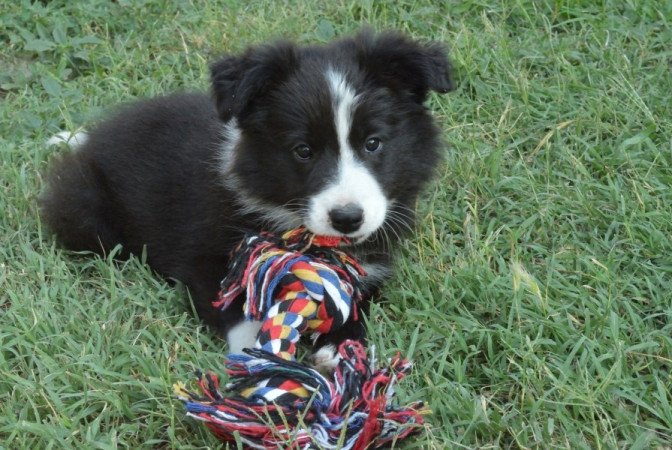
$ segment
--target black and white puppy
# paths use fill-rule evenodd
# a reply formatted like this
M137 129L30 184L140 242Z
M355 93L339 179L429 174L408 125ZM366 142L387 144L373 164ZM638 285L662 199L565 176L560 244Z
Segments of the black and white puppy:
M226 332L231 352L253 345L260 323L243 321L240 304L223 313L210 306L217 293L229 253L245 233L266 230L285 231L303 224L315 234L346 236L353 240L352 250L364 262L369 289L372 293L389 272L391 247L411 229L415 199L432 176L441 153L438 129L424 103L430 90L444 93L454 89L445 49L436 43L423 44L393 32L378 34L366 31L324 46L297 46L286 41L250 48L241 55L225 57L211 66L213 98L203 94L183 94L148 100L126 107L88 134L75 136L76 151L66 153L52 166L41 202L43 220L67 248L105 253L121 243L125 254L141 254L145 246L148 264L161 275L182 281L188 288L202 320ZM348 338L364 338L362 324L349 321L342 329L317 340L317 361L328 364L333 358L334 345Z

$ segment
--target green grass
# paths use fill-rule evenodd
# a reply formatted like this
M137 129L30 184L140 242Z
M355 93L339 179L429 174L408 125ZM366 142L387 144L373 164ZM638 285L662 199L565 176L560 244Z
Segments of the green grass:
M64 252L42 230L35 205L52 152L43 142L57 130L88 126L118 102L175 91L207 89L207 65L216 55L280 35L312 43L353 31L362 23L403 30L419 38L441 40L450 44L461 88L452 95L430 99L449 146L439 178L419 205L422 220L414 239L403 245L396 275L369 319L371 340L386 357L399 350L417 362L415 371L401 386L401 400L426 399L432 410L432 429L399 448L669 448L672 444L672 87L672 3L665 1L465 1L335 2L282 2L125 0L76 2L3 2L0 17L0 405L0 448L207 448L218 444L199 424L185 418L170 389L173 382L187 379L193 367L221 369L225 343L193 319L185 294L153 276L137 259L122 264Z

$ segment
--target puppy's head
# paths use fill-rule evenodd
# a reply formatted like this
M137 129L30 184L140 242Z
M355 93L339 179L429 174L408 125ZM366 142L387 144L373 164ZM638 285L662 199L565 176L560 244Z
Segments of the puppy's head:
M298 47L288 41L249 49L240 56L226 57L212 66L213 89L218 112L225 125L225 140L221 153L221 169L226 183L236 194L243 212L260 214L279 230L304 224L315 234L347 236L361 241L388 227L408 226L411 215L410 208L421 188L431 176L438 158L438 133L431 117L423 105L429 91L447 92L453 89L449 63L442 47L436 44L421 44L394 32L376 35L366 31L353 38L344 39L325 46Z

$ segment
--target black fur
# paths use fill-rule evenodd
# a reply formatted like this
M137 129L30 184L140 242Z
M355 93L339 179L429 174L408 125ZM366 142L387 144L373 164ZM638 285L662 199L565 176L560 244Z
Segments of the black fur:
M385 232L393 238L405 234L413 219L411 209L420 191L432 175L439 157L438 131L423 103L429 90L445 92L454 88L445 52L435 44L423 45L396 33L377 35L367 32L324 46L299 47L287 42L251 48L241 55L226 57L211 66L214 100L203 94L184 94L148 100L126 107L93 130L84 146L56 160L48 175L48 186L41 198L42 219L67 248L105 253L122 243L125 254L140 254L145 246L149 265L161 275L180 280L189 288L201 319L225 331L241 319L240 307L223 314L211 308L230 251L246 232L257 232L271 227L282 228L282 224L268 222L272 207L281 207L301 220L308 199L330 180L339 155L331 101L323 74L330 66L343 72L360 97L349 139L354 150L379 182L388 198L397 200ZM381 230L355 249L365 261L389 265L390 247ZM229 143L223 132L224 123L235 117L242 136L235 150L230 150L223 168L222 153ZM319 343L364 336L362 327L350 324L339 332ZM310 164L297 161L291 150L299 143L307 143L316 153ZM386 148L377 155L365 154L364 143L373 133L382 139Z

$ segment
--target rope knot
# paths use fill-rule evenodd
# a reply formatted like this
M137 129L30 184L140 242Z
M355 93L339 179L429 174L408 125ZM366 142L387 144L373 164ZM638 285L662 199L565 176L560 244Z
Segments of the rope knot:
M202 420L222 440L232 442L240 440L247 447L260 449L283 448L335 448L340 447L357 450L387 446L421 429L426 411L422 403L417 402L403 408L393 405L394 386L410 369L410 364L398 356L390 361L388 368L376 369L360 342L346 341L339 346L340 361L331 380L314 369L295 360L297 341L302 333L310 332L315 336L337 330L352 315L356 315L356 303L361 299L360 280L365 273L359 264L340 248L344 239L317 237L300 228L278 238L268 233L246 237L234 251L220 292L213 306L225 311L238 298L244 298L244 316L250 320L264 320L254 349L244 349L244 354L229 354L226 361L229 383L225 388L232 396L221 395L217 376L197 373L202 396L190 391L182 384L175 384L175 392L184 400L189 416Z
M365 273L361 266L350 256L339 248L341 244L349 242L344 238L322 237L312 235L302 228L287 233L279 238L268 233L246 237L234 251L227 277L222 282L222 288L213 306L222 310L226 310L237 297L245 295L244 314L247 320L265 320L258 338L257 347L286 359L293 359L296 352L295 344L303 333L311 331L314 337L339 329L352 313L356 303L361 298L360 279Z

